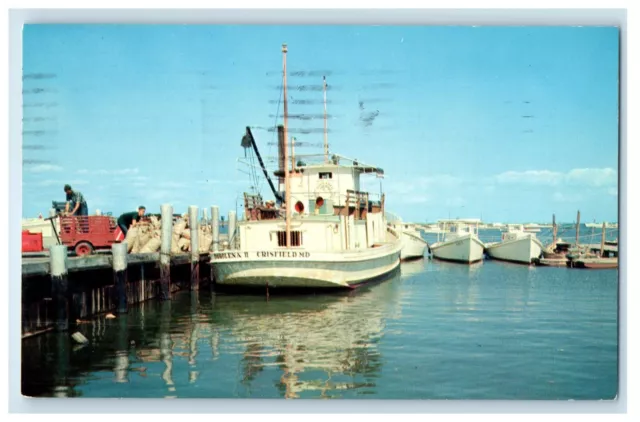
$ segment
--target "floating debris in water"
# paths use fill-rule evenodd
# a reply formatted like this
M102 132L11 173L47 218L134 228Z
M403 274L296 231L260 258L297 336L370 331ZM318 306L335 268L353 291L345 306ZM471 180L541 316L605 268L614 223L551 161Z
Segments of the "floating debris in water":
M72 338L77 342L81 344L85 344L89 342L89 341L84 335L79 332L74 332L76 333L72 334Z

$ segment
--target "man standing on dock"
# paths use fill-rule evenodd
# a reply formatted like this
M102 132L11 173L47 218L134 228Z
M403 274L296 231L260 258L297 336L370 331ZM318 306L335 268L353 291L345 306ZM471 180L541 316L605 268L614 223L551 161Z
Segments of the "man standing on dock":
M67 184L64 188L66 195L65 213L76 216L88 216L88 209L86 201L84 197L81 192L72 190L71 186ZM70 203L73 203L73 210L69 213Z
M137 212L130 212L122 214L118 219L117 222L125 237L129 228L135 226L135 224L141 220L144 216L146 209L144 206L139 206Z

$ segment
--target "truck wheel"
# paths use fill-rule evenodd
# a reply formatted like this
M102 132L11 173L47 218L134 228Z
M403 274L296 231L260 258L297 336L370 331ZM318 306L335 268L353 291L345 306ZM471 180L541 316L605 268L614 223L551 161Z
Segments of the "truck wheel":
M91 243L84 241L77 243L75 247L75 252L77 256L83 256L92 254L94 251L93 245Z

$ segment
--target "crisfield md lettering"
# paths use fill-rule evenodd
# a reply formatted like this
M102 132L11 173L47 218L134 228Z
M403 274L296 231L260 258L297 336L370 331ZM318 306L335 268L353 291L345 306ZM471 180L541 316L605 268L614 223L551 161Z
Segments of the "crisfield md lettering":
M311 256L310 252L294 251L259 251L254 253L257 258L308 258ZM219 260L228 259L238 259L249 258L250 256L249 252L218 252L213 254L215 260Z

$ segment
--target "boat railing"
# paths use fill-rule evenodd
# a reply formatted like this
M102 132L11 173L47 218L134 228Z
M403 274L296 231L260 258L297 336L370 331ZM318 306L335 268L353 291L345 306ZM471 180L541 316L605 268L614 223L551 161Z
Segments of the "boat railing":
M331 154L328 158L328 164L326 154L296 154L297 163L296 164L295 169L304 169L305 166L326 164L341 165L345 161L347 166L351 166L357 168L364 173L374 173L381 178L384 174L384 170L376 166L365 163L359 160L350 158L339 154Z

